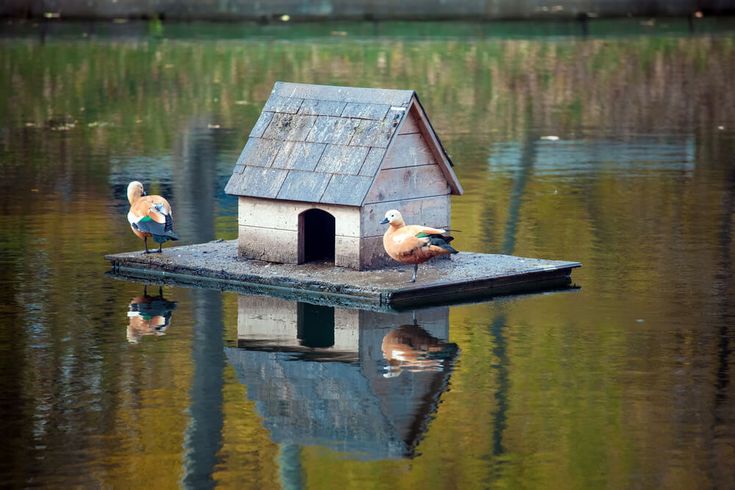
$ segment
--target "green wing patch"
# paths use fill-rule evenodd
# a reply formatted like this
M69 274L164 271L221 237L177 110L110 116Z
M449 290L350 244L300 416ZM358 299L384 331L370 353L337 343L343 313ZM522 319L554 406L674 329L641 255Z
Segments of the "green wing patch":
M421 232L416 235L417 238L425 238L430 236L428 234L424 232Z
M146 216L139 220L139 222L148 222L153 221L153 220L150 216Z

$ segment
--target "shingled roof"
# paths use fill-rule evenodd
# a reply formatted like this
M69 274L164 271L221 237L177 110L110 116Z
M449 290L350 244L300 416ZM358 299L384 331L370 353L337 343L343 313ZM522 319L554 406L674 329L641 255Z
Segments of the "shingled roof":
M276 82L270 97L252 130L225 189L226 194L242 196L357 206L362 205L390 145L412 103L416 103L423 114L414 91L330 86ZM454 190L461 194L461 188L450 168L451 163L439 141L430 129L441 160L440 164Z

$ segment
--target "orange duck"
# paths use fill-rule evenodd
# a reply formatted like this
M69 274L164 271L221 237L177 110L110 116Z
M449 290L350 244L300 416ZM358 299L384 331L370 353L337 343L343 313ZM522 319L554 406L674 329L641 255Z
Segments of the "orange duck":
M128 185L127 196L131 206L127 217L134 234L144 240L145 253L162 253L162 243L171 240L179 240L178 235L174 232L171 206L165 198L157 195L146 195L142 183L134 181ZM147 237L152 237L159 245L159 250L148 250Z
M446 234L447 230L434 228L418 225L406 225L400 212L396 210L389 210L380 224L391 224L383 237L384 248L390 257L403 264L413 264L414 268L411 282L415 282L417 273L418 265L434 257L441 255L459 253L448 244L455 238Z

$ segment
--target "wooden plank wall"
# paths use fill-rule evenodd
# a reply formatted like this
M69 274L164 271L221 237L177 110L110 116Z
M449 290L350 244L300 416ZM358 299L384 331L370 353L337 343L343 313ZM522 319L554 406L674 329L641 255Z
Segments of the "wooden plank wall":
M449 227L451 213L450 188L433 154L420 131L417 112L413 108L402 125L382 163L381 168L366 198L362 209L360 226L362 241L360 253L360 263L363 270L396 264L385 253L382 243L382 237L387 226L378 224L389 209L398 209L408 224L418 224L442 228Z

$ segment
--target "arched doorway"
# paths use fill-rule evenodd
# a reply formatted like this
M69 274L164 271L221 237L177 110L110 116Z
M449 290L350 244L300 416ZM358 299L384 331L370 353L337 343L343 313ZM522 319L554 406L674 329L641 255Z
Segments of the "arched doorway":
M299 214L298 251L298 263L317 261L334 262L335 258L335 218L329 213L319 209L310 209Z
M301 345L311 348L323 348L332 347L335 342L335 313L333 307L315 305L299 302L297 305L297 337Z

